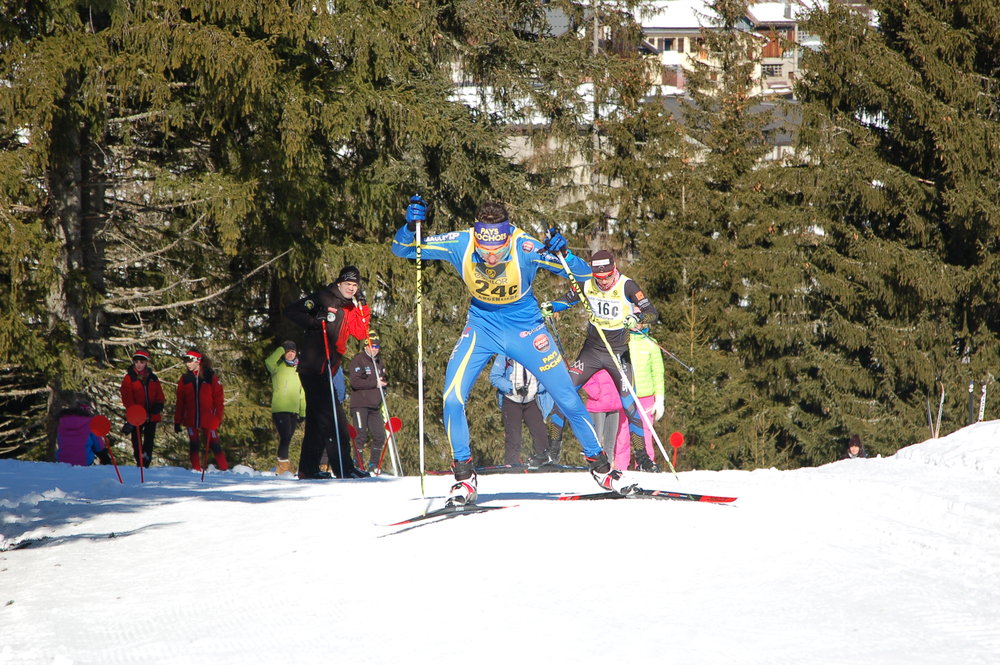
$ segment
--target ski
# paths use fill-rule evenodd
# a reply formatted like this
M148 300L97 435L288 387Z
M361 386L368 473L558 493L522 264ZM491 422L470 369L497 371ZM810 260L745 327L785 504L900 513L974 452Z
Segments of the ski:
M476 468L476 474L482 475L520 473L542 473L572 471L586 471L588 467L576 466L570 466L554 464L547 464L536 467L520 464L516 465L504 465L484 466Z
M707 495L664 490L637 489L633 494L623 495L613 492L602 492L590 494L578 494L561 496L558 500L591 500L614 499L649 499L672 500L712 503L729 503L735 501L738 497L731 497Z
M517 474L522 473L536 473L569 472L587 471L589 467L551 464L547 464L537 467L533 467L526 465L490 465L475 467L477 475ZM426 471L427 475L441 476L452 475L452 470L445 471Z
M499 506L483 506L475 504L460 506L446 506L393 523L388 524L385 526L402 526L434 519L441 518L439 521L456 517L512 507L511 505Z

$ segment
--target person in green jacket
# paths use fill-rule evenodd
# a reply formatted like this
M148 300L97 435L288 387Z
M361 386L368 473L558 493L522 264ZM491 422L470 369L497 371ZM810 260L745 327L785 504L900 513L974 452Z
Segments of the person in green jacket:
M276 472L279 476L292 471L289 457L289 448L291 439L299 421L305 419L306 407L305 394L297 370L299 362L296 343L286 340L282 346L276 348L264 361L272 380L272 399L271 404L272 418L279 435Z
M664 364L659 347L644 334L632 332L628 344L634 379L633 386L641 407L649 418L649 422L658 421L664 415ZM635 451L635 460L636 468L641 471L656 472L661 471L655 462L655 452L651 429L644 426L645 455L640 451ZM622 409L619 413L619 426L615 448L616 462L622 454L627 461L630 442L628 424Z

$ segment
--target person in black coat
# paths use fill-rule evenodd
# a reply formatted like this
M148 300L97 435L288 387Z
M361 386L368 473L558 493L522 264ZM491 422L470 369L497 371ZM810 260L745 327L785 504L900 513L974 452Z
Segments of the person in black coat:
M331 389L331 372L336 373L340 366L348 335L364 341L368 307L358 303L361 281L360 272L352 266L347 266L340 273L336 281L287 306L284 315L305 330L300 349L298 371L306 398L306 414L298 477L302 479L329 478L331 473L321 472L319 466L325 448L330 462L331 472L339 477L352 478L368 477L367 473L356 468L352 459L347 417L339 400L334 399Z

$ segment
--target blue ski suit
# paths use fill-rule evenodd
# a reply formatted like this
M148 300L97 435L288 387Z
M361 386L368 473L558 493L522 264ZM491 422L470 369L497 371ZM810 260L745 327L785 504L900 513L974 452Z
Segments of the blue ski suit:
M512 234L510 254L495 266L489 266L475 253L472 228L426 237L421 244L421 259L448 261L458 271L471 296L465 327L449 359L445 378L444 399L444 425L456 461L465 461L471 458L466 402L474 382L494 354L506 355L530 369L550 394L572 428L587 458L599 455L602 449L590 417L579 396L556 344L546 328L531 285L540 267L562 277L568 277L558 258L544 251L542 243L515 227ZM392 250L395 255L410 259L416 258L415 234L404 225L395 235ZM592 271L585 261L569 253L567 263L578 281L589 279Z

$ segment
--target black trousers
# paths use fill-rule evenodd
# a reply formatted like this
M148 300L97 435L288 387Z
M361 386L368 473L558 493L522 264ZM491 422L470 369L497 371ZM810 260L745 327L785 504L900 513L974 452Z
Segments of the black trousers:
M502 407L502 419L504 424L505 438L505 449L504 464L521 464L522 430L522 422L526 424L533 440L534 453L540 453L545 450L547 443L547 427L536 400L525 403L518 403L504 396Z
M603 346L598 347L588 340L581 349L576 360L570 367L570 375L576 387L581 388L594 374L603 369L608 372L622 400L622 406L625 411L629 424L630 445L637 459L645 458L644 426L638 405L624 386L615 361ZM622 367L630 384L635 381L627 350L616 352L618 360ZM553 437L561 441L564 419L557 406L553 409L552 421L554 425Z
M299 468L299 476L308 477L318 473L323 451L326 450L330 463L330 471L340 478L342 468L345 477L356 469L352 459L347 417L340 402L332 399L330 377L326 374L314 374L300 373L300 379L306 396L306 419Z
M143 425L134 429L131 433L131 438L133 454L137 467L141 462L144 467L149 468L151 461L157 422L148 422ZM140 434L142 439L142 454L140 455L139 448ZM140 456L143 459L140 463Z
M386 439L385 425L379 406L351 408L351 422L356 429L357 435L355 440L359 453L363 457L365 442L370 439L370 448L369 467L375 467L379 465L379 461Z
M277 451L277 458L280 460L287 460L289 456L290 443L298 422L298 414L289 412L277 412L272 414L272 419L279 436L279 443Z

